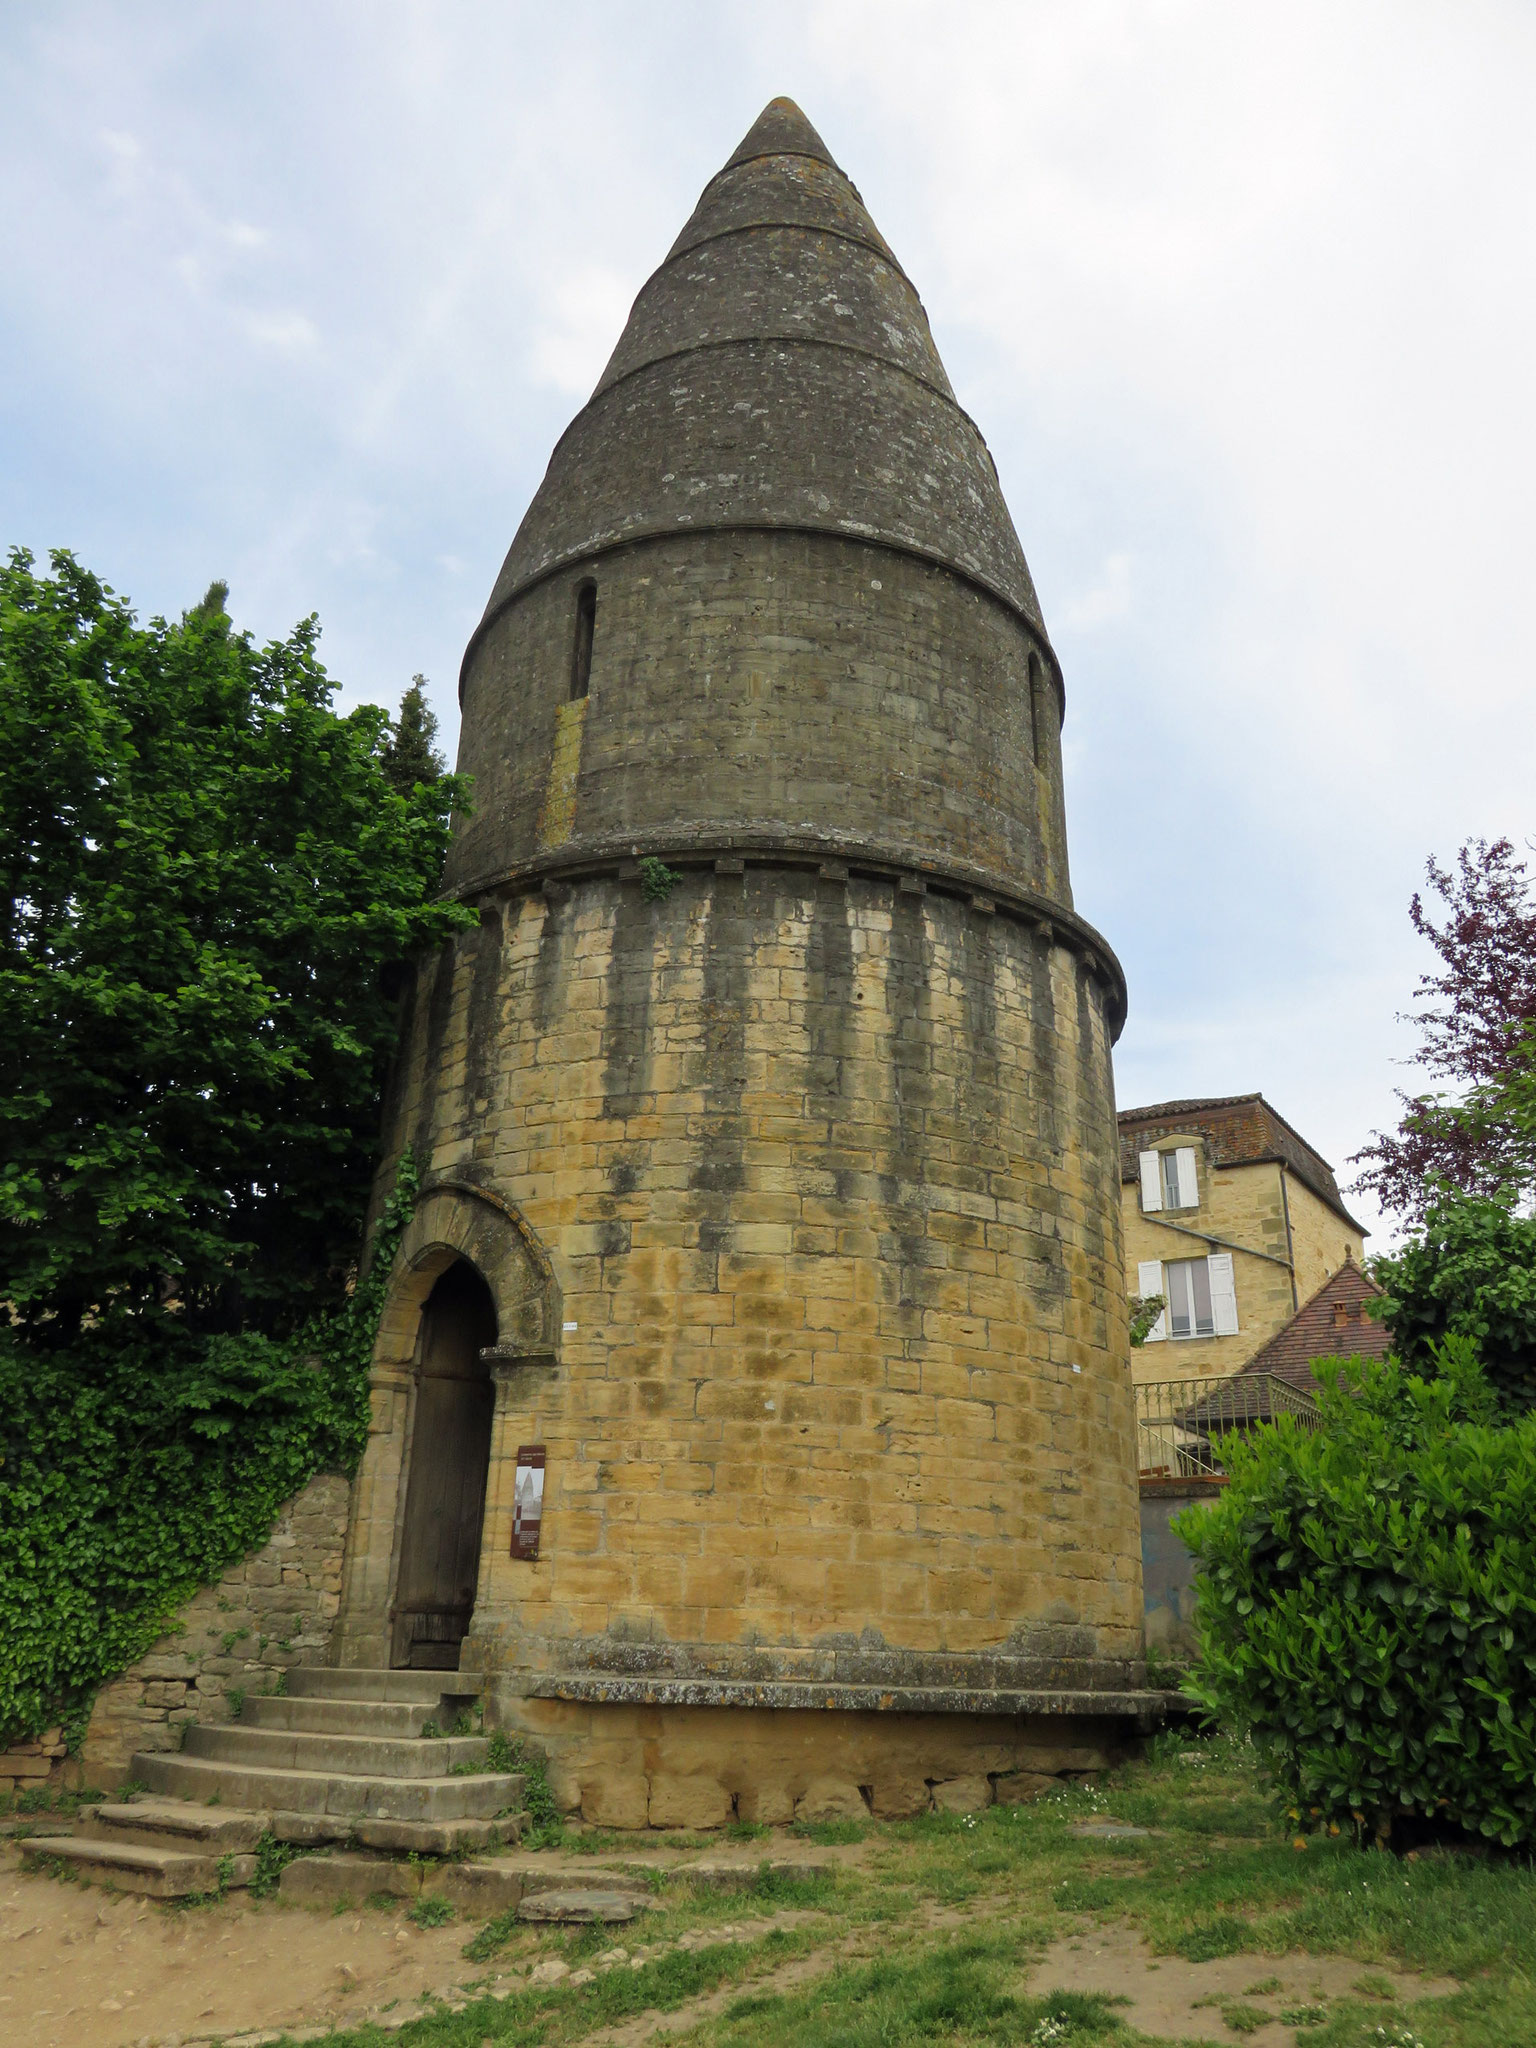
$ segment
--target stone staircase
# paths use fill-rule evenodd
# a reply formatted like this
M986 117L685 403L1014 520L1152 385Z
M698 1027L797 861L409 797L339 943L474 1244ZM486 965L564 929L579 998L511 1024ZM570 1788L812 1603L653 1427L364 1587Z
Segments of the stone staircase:
M257 1844L265 1834L304 1846L345 1840L375 1851L444 1855L488 1847L521 1834L524 1778L485 1769L490 1744L484 1736L441 1732L469 1724L482 1687L478 1676L459 1672L353 1670L295 1667L283 1696L247 1697L235 1723L189 1725L181 1753L135 1755L131 1773L151 1796L82 1812L76 1834L27 1839L23 1859L35 1867L63 1861L96 1881L162 1898L248 1885L255 1872Z
M118 1890L171 1899L249 1885L257 1867L256 1846L269 1825L267 1815L187 1806L177 1802L147 1800L95 1806L78 1814L79 1832L67 1837L29 1837L20 1844L24 1866L46 1869L51 1862L66 1864L79 1874Z

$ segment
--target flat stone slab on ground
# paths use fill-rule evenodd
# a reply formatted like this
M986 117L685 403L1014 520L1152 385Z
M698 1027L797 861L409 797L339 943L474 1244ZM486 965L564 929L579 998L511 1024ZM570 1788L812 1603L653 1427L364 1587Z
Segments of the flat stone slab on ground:
M286 1866L279 1881L279 1896L286 1904L363 1905L369 1898L381 1895L403 1899L415 1899L422 1885L419 1867L385 1858L342 1854L300 1857Z
M492 1870L517 1877L524 1895L531 1896L542 1892L593 1889L628 1894L642 1899L650 1895L651 1887L646 1875L641 1871L612 1867L596 1859L562 1859L558 1862L543 1855L503 1856L466 1865L465 1869Z
M1148 1838L1153 1832L1147 1828L1111 1821L1098 1822L1083 1822L1072 1825L1068 1832L1081 1839L1117 1839Z
M576 1889L561 1891L544 1891L525 1897L517 1908L518 1920L536 1924L557 1924L624 1923L634 1918L640 1903L634 1895L611 1890Z
M519 1874L497 1862L467 1861L446 1864L424 1873L423 1890L429 1894L445 1898L462 1913L474 1917L491 1918L515 1908L525 1894L526 1887Z

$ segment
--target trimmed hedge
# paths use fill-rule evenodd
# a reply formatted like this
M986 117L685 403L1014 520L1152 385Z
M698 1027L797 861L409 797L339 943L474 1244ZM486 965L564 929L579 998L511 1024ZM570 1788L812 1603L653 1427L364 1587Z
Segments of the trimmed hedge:
M1230 1728L1248 1732L1263 1752L1301 1827L1350 1825L1387 1841L1405 1816L1428 1816L1508 1845L1536 1843L1536 1416L1502 1429L1488 1424L1493 1404L1470 1344L1451 1338L1437 1352L1438 1378L1427 1383L1390 1362L1333 1361L1319 1366L1323 1428L1307 1435L1288 1417L1221 1447L1230 1482L1219 1501L1184 1511L1174 1525L1202 1565L1196 1600L1202 1661L1186 1688Z

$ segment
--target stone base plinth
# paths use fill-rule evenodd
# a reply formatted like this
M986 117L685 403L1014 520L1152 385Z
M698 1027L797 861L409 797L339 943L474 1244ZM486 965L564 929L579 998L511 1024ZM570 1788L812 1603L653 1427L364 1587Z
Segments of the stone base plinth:
M717 1828L739 1819L769 1824L848 1817L904 1818L933 1809L959 1811L1040 1795L1064 1781L1110 1768L1129 1754L1162 1718L1164 1697L1158 1693L950 1696L935 1688L889 1689L717 1683L581 1675L497 1684L492 1705L500 1725L537 1743L548 1759L551 1784L562 1810L590 1824L617 1829Z

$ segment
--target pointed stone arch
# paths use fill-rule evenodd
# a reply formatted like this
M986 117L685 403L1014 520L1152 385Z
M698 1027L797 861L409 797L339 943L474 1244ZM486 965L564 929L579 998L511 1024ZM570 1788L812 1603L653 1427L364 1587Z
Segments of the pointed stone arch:
M468 1177L436 1177L422 1187L395 1254L370 1368L371 1421L369 1438L353 1493L334 1659L343 1666L381 1666L389 1662L393 1598L418 1380L422 1310L438 1279L458 1260L468 1261L490 1290L497 1321L496 1361L555 1364L559 1346L560 1297L548 1255L515 1203Z

